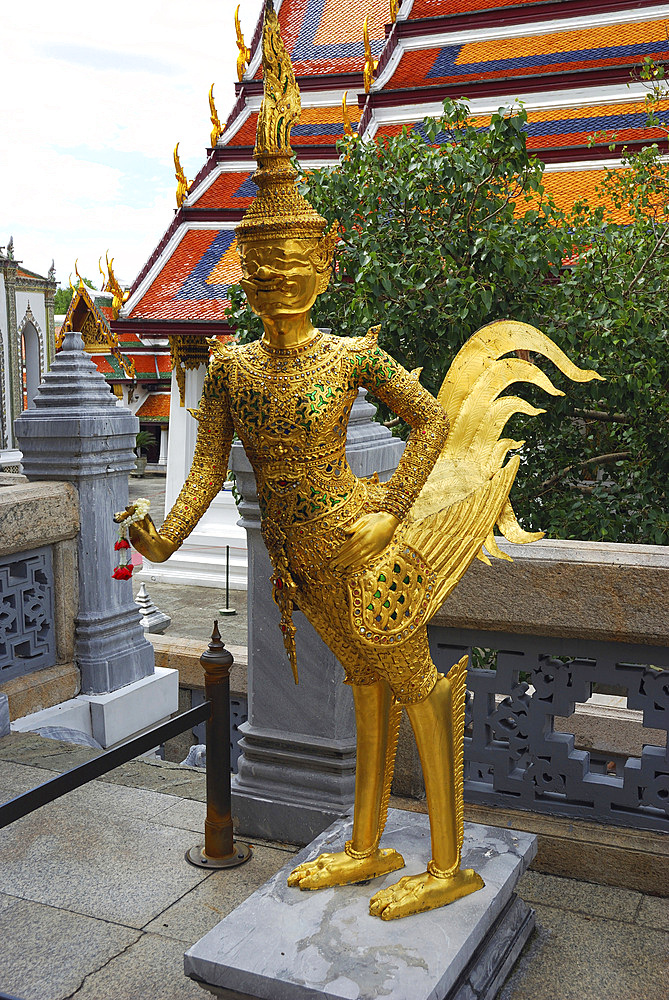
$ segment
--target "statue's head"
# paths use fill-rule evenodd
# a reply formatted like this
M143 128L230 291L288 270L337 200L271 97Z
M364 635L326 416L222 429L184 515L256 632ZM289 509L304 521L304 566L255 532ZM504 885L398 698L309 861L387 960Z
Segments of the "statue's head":
M336 223L328 232L326 222L296 189L297 173L291 161L290 130L299 117L301 109L300 97L290 61L282 41L272 0L266 0L263 29L263 62L264 96L259 116L254 154L259 167L252 177L259 191L235 231L243 269L242 286L254 311L262 316L293 315L308 311L316 298L328 285L337 235Z

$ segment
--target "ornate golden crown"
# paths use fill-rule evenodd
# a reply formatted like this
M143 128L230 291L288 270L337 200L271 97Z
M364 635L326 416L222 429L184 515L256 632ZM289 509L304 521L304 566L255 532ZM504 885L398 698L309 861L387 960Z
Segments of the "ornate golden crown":
M298 175L291 162L294 154L290 144L291 127L298 121L301 111L300 93L289 57L281 38L279 24L271 0L266 0L262 36L264 94L258 121L254 155L259 167L252 177L259 191L236 230L238 243L245 245L267 241L277 237L320 240L325 267L329 267L336 236L336 226L323 238L327 223L298 191L295 182Z

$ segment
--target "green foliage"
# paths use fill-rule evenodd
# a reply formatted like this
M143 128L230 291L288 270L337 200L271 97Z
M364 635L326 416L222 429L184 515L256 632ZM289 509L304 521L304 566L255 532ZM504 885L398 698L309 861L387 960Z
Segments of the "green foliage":
M141 455L142 451L156 444L156 439L154 435L149 432L141 429L136 436L136 443L135 445L137 454Z
M422 383L436 393L456 351L476 329L496 319L513 318L541 327L580 366L597 369L608 381L574 385L553 370L547 373L568 395L557 400L523 386L521 393L549 411L542 417L515 417L508 433L527 442L512 501L526 527L542 527L549 536L665 544L669 541L666 491L669 474L669 450L666 445L669 410L669 348L665 318L669 311L669 172L655 145L625 160L627 169L607 173L597 205L578 203L567 218L543 192L543 166L525 150L524 109L499 110L486 130L473 127L465 103L446 102L441 120L426 120L419 129L375 142L346 139L340 145L341 163L301 177L302 191L328 222L340 220L341 232L333 278L314 306L313 321L343 335L356 335L381 321L381 344L409 369L423 367ZM261 322L250 312L240 289L232 289L229 318L242 340L257 337ZM613 222L610 206L629 212L629 225ZM573 266L562 267L563 259L577 255Z

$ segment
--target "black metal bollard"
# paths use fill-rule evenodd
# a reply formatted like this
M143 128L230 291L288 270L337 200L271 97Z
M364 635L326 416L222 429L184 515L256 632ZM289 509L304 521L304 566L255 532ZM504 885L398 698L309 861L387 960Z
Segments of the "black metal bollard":
M206 726L206 771L207 813L205 821L205 847L197 846L186 852L186 860L199 867L218 868L234 867L243 863L251 857L251 846L234 841L231 811L230 747L230 685L229 678L233 657L222 642L216 619L208 649L199 657L205 672L205 696L211 707Z

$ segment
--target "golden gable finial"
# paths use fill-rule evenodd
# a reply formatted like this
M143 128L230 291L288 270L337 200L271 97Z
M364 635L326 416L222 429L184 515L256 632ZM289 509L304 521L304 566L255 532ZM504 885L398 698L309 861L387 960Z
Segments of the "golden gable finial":
M106 262L108 273L108 279L104 290L108 291L113 293L112 306L113 318L117 319L121 308L129 296L129 291L123 291L117 279L113 270L113 258L110 260L108 255L110 251L106 251Z
M188 181L181 165L178 153L179 143L177 143L173 153L175 173L175 177L177 181L176 198L177 208L181 208L186 197L191 183Z
M347 136L352 136L356 133L353 130L347 105L347 97L348 91L345 91L342 98L342 110L344 130L344 134Z
M368 21L368 15L366 15L363 24L363 37L365 56L365 61L363 71L364 89L367 94L370 90L373 82L374 74L378 66L378 60L373 57L369 40Z
M212 126L212 130L210 136L210 144L212 148L216 147L218 141L224 130L225 126L222 125L218 116L213 97L213 92L214 84L212 83L209 93L209 101L210 115Z
M79 280L79 288L83 288L84 284L84 283L83 279L78 270L78 257L75 261L75 273L77 277Z
M243 80L244 73L247 65L251 58L251 51L246 45L243 36L239 16L240 5L238 4L235 13L236 42L239 52L237 59L237 72L239 83Z
M397 19L398 12L401 5L401 0L390 0L389 6L390 12L391 23L395 23Z

